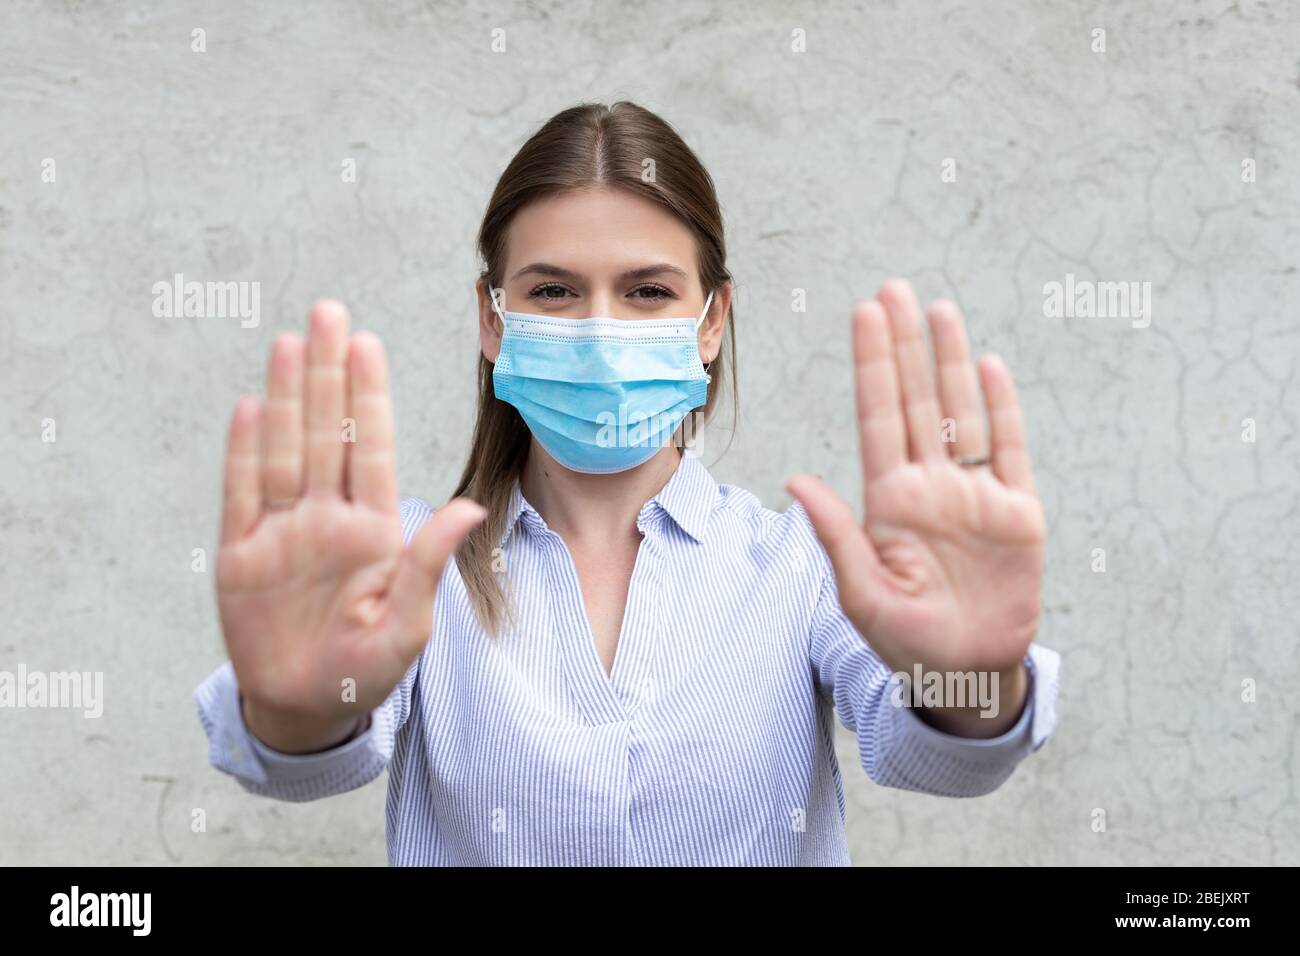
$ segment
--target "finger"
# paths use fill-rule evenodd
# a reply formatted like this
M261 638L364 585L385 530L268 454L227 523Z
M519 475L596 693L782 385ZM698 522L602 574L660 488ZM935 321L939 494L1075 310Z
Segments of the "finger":
M979 369L988 410L991 432L991 462L994 474L1009 487L1029 493L1035 493L1035 485L1025 439L1022 415L1014 383L1010 371L1001 358L995 355L987 355L980 360Z
M422 526L411 543L403 551L392 587L392 605L396 625L392 632L397 644L395 648L404 662L412 661L427 641L432 631L434 599L448 559L468 533L484 519L486 511L473 500L458 497L436 511Z
M858 304L853 314L853 343L856 405L864 482L869 482L905 463L907 452L906 432L901 410L896 366L888 318L882 305L873 300Z
M841 607L860 629L867 628L873 619L880 594L880 563L874 547L860 526L850 506L831 488L818 478L807 474L794 476L786 485L786 489L804 508L834 568Z
M306 489L309 494L342 496L344 455L342 424L346 401L345 384L349 318L345 306L333 300L321 300L314 305L311 316L305 370Z
M932 304L928 313L938 375L939 393L943 417L953 422L952 440L944 442L953 457L980 457L986 454L986 442L978 379L970 356L969 343L961 314L955 304L941 299ZM945 431L940 437L948 437Z
M260 402L255 398L245 396L236 404L229 426L223 485L223 503L220 540L222 545L234 542L249 532L256 523L261 512L260 426L261 414Z
M355 441L348 450L348 494L352 500L387 514L397 514L398 506L393 433L394 429L388 370L384 349L379 337L364 331L352 337L348 357L349 413L356 423Z
M909 283L898 279L891 279L883 285L877 297L883 303L890 318L904 417L906 422L910 456L913 461L937 461L947 456L941 442L939 407L929 350L923 336L919 304Z
M263 411L262 446L262 489L265 501L274 503L295 501L301 495L304 469L303 458L303 409L304 343L300 335L286 333L277 338L271 352L268 369L267 398Z

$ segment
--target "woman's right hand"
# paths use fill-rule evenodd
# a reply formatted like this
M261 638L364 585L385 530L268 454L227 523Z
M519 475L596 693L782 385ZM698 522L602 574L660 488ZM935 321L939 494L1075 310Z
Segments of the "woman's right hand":
M376 336L365 332L349 337L349 316L342 304L324 299L313 306L308 339L288 333L277 338L270 355L266 403L247 396L237 404L230 423L217 577L218 604L224 637L243 700L244 719L252 733L273 749L295 754L323 750L344 741L403 678L431 635L435 592L448 557L485 513L469 499L455 499L437 511L404 548L396 482L392 408L384 348Z

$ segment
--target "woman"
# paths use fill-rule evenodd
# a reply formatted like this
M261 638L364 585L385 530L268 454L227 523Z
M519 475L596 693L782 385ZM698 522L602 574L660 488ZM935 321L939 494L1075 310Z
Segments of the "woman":
M707 419L734 373L732 294L719 207L709 175L669 125L642 107L580 105L556 115L523 146L498 181L479 234L480 399L472 449L454 499L441 508L397 495L388 373L380 341L349 329L345 308L327 300L314 305L307 340L284 334L271 350L266 401L240 400L230 427L217 585L229 660L195 691L214 763L254 793L306 801L364 785L388 768L387 843L391 864L848 864L842 784L833 746L833 707L859 742L862 767L879 785L967 797L993 791L1052 730L1058 655L1035 644L1045 532L1010 374L995 357L972 366L960 313L946 301L929 308L937 381L909 285L892 280L854 311L852 332L867 523L819 479L799 475L786 486L798 503L777 515L744 491L718 483L681 443L697 407ZM953 674L994 690L996 701L957 695ZM980 389L992 423L986 447Z

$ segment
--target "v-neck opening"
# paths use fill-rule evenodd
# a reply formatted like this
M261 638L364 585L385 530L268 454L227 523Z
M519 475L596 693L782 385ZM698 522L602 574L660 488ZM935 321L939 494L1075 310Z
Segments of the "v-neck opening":
M597 647L594 630L587 610L580 576L568 545L557 532L549 531L554 536L553 545L562 554L572 587L564 589L571 592L570 600L575 604L566 616L581 621L577 642L584 647L573 647L574 641L566 636L564 656L572 668L574 680L585 683L588 693L579 694L580 700L593 702L603 701L603 706L594 706L588 709L588 716L595 722L606 722L612 719L626 719L638 704L639 698L631 696L626 686L628 670L634 667L640 638L631 622L635 611L633 598L637 595L639 578L645 578L646 555L652 548L648 543L648 536L643 532L628 583L611 670L606 671ZM551 595L553 604L558 595Z

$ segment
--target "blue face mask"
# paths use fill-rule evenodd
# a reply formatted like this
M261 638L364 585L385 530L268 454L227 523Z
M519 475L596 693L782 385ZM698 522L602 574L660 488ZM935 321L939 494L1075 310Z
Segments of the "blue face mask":
M713 297L711 290L700 318L620 319L597 317L578 320L516 312L502 312L494 296L492 303L503 324L504 334L493 374L495 396L516 408L541 446L565 468L583 473L611 473L627 470L647 461L667 442L690 410L705 404L709 379L698 354L697 335Z

